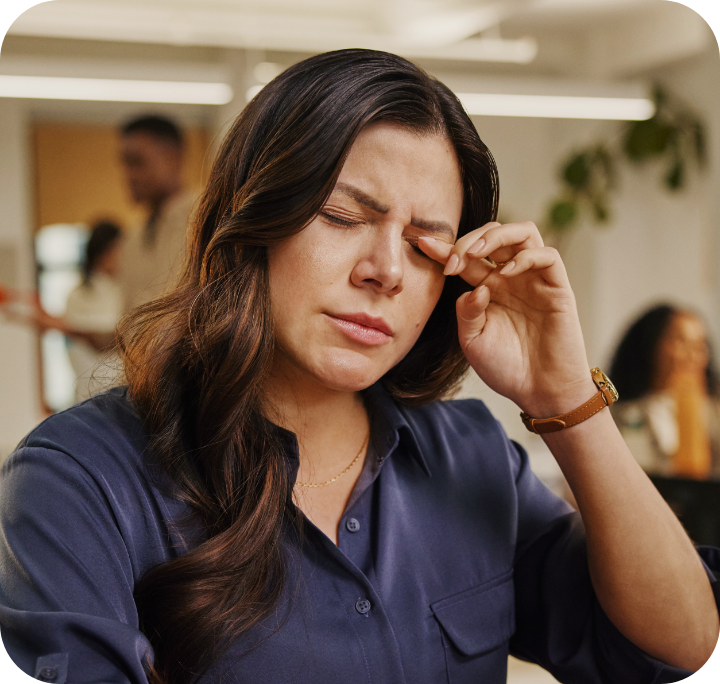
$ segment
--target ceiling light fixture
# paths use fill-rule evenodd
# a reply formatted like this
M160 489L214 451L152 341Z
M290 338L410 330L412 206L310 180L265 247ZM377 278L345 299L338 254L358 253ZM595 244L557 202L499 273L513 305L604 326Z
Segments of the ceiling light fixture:
M655 112L655 106L651 99L643 98L599 97L513 94L456 93L468 114L487 116L528 117L584 119L621 120L645 120L651 118Z
M230 102L233 97L233 89L225 83L136 80L54 77L7 75L0 75L0 97L42 99L133 102L215 105L221 105Z

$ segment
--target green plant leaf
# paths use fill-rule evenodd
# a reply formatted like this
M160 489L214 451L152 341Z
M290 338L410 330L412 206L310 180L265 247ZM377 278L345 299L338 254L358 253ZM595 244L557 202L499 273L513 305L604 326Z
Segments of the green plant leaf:
M593 214L597 222L602 223L608 223L610 216L606 197L595 197L592 203Z
M704 126L699 121L695 121L692 127L692 133L694 146L694 150L698 164L703 167L707 164L707 146L705 130Z
M578 215L578 206L576 200L557 200L551 205L549 213L550 223L553 230L562 231L569 229L576 222Z
M666 91L661 86L656 83L653 87L651 96L654 102L656 107L656 111L662 109L666 106L668 98Z
M685 167L684 163L681 159L677 159L668 172L665 178L665 182L668 188L674 191L681 189L684 184L685 178Z
M564 168L563 175L564 180L574 189L582 191L587 189L589 185L591 174L591 158L588 153L582 152L572 157Z
M660 121L656 116L648 120L632 122L627 129L624 141L624 150L629 158L633 161L642 161L650 157L661 155L666 150L674 132L672 127Z

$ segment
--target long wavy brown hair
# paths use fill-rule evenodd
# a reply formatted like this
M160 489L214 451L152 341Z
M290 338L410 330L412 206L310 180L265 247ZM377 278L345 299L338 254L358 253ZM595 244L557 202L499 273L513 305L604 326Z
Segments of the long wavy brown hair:
M119 336L129 393L149 435L152 458L170 478L176 496L185 502L204 532L188 553L150 570L135 587L140 623L156 654L149 673L152 684L182 684L197 681L228 644L246 632L276 606L285 588L287 571L283 543L287 539L288 522L298 521L282 443L262 412L262 390L272 362L274 342L268 278L267 248L301 231L318 213L330 194L352 144L363 127L375 122L390 122L424 134L441 134L454 145L465 190L460 235L496 218L499 184L494 160L452 91L416 66L396 55L366 50L345 50L315 56L291 67L266 86L237 117L218 154L191 230L184 272L173 292L132 312L120 323ZM419 404L443 397L456 386L468 367L457 338L454 301L468 287L458 278L447 279L439 302L413 349L381 379L392 397L405 404Z

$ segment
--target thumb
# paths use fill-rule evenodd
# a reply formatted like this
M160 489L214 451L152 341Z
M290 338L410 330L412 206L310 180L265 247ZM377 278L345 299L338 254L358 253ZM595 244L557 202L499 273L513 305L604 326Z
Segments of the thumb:
M486 321L486 310L490 300L490 291L486 285L481 285L473 291L465 293L457 300L456 307L458 322L458 332L461 345L464 350L478 335L482 334Z

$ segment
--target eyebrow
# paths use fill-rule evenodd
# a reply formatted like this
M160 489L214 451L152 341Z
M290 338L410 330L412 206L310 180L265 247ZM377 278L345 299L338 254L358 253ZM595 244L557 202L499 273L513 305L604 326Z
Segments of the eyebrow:
M344 183L337 183L335 189L341 192L352 199L356 201L360 204L382 214L388 214L390 207L381 203L369 195L354 186Z
M441 221L421 219L413 217L410 222L412 225L425 231L437 234L445 234L450 236L454 241L455 237L455 232L447 222Z
M349 197L362 205L382 214L387 214L391 208L356 187L346 183L337 183L334 189ZM413 217L410 222L410 224L425 231L437 234L446 234L455 240L455 232L449 224L444 221L430 220Z

